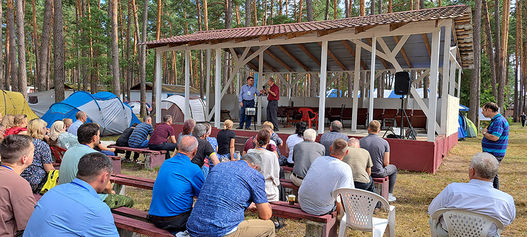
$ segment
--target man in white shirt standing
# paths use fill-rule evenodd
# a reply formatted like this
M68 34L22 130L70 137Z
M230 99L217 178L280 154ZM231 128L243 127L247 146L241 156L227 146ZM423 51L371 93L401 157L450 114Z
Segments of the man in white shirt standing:
M339 214L341 209L341 205L332 194L334 190L341 188L354 188L354 183L352 171L349 165L341 161L347 153L347 142L343 139L336 139L330 147L330 156L322 156L316 159L312 164L303 180L298 193L298 199L301 209L306 212L313 215L324 215L332 212L336 209Z
M467 183L453 183L448 185L431 203L428 209L428 214L431 215L440 208L456 208L471 211L493 217L497 219L506 226L512 223L515 218L516 212L513 197L502 191L493 188L493 179L497 173L499 165L497 160L493 155L484 152L475 154L472 159L469 169L469 175L470 181ZM439 222L433 224L431 219L430 222L431 228L435 229L439 236L448 236L445 223L441 217ZM488 236L498 236L496 226L492 225Z

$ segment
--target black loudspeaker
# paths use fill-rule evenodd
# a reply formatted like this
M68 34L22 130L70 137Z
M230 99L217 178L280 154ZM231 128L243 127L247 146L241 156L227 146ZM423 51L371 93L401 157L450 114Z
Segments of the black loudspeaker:
M409 94L411 82L409 73L405 71L400 71L402 72L396 72L395 77L395 86L394 93L397 95L407 95Z

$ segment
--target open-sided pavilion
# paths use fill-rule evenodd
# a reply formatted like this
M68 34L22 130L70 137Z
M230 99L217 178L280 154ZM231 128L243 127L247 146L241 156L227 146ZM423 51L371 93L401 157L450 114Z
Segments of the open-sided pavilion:
M457 143L457 121L462 68L472 68L473 58L471 9L467 6L450 6L444 7L314 22L308 22L204 31L147 42L148 47L156 50L155 92L158 97L161 93L161 54L168 51L183 51L185 56L185 97L187 98L185 108L189 108L188 104L190 79L189 60L191 50L206 50L207 94L209 90L211 51L215 50L214 108L208 114L209 120L214 114L219 115L221 110L221 100L234 80L237 72L244 67L258 72L258 85L263 85L266 77L272 76L278 79L290 89L293 82L284 79L287 74L310 74L319 81L318 113L320 122L318 128L319 133L324 133L326 98L326 88L329 73L338 72L346 72L353 76L353 95L345 102L352 107L351 131L357 131L357 118L358 108L363 107L368 108L368 121L372 121L375 104L383 102L380 98L373 99L375 84L381 76L399 71L410 71L413 78L410 99L426 116L427 143L431 145L433 156L428 167L408 169L435 172L446 152ZM234 61L232 71L222 89L222 53L228 53ZM368 82L364 95L368 97L367 103L359 104L360 78ZM398 104L399 99L384 99L385 106L392 106ZM423 98L417 91L417 87L423 87L427 98ZM214 116L214 127L220 127L220 116ZM156 106L156 114L161 114L160 106ZM393 154L394 144L399 143L394 141L391 145Z

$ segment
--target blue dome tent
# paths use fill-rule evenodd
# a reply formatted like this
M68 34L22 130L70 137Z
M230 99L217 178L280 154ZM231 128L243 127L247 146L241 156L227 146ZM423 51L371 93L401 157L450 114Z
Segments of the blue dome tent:
M83 91L79 91L74 93L66 99L60 102L53 104L49 109L42 117L48 124L49 128L55 121L70 117L74 121L76 120L75 116L78 111L82 111L86 113L88 117L88 122L95 122L101 126L101 136L120 134L134 123L140 123L140 121L133 113L131 108L120 100L115 94L108 92L101 92L93 94Z

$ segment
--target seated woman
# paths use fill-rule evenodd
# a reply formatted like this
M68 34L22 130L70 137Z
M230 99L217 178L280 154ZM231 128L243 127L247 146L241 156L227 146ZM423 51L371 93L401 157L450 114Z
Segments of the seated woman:
M8 114L4 116L3 116L1 124L3 125L4 129L8 129L14 126L14 115Z
M218 148L218 159L222 162L229 161L233 161L237 159L238 159L235 155L235 137L236 135L234 131L232 131L233 125L233 121L229 120L225 120L224 123L224 129L218 132L217 136Z
M55 121L51 127L50 132L48 144L52 146L57 146L65 149L69 149L69 148L79 144L78 140L76 136L70 133L66 132L66 126L63 121Z
M50 147L47 143L43 141L44 137L47 132L47 123L41 119L36 118L30 121L27 131L32 138L34 146L34 154L33 163L21 173L21 176L29 182L32 189L33 193L39 193L42 187L44 179L49 171L54 170L52 163L52 159Z
M269 151L266 148L270 141L271 133L266 129L261 129L258 133L256 138L257 144L256 148L248 150L247 154L251 153L255 153L261 156L262 162L260 169L260 173L262 173L265 179L265 189L267 196L268 201L270 202L279 200L279 191L278 187L280 184L279 178L280 166L278 162L277 153Z
M304 122L298 122L297 124L296 122L296 127L295 134L290 135L287 139L286 142L287 146L286 147L286 153L288 153L287 164L288 166L293 167L294 165L293 156L294 146L299 143L303 141L303 134L307 127L307 124Z
M13 126L9 128L7 128L4 135L6 136L14 134L27 135L27 116L24 114L18 114L20 115L15 115L13 121Z
M203 124L205 125L207 129L206 138L208 142L209 142L213 149L216 154L218 151L218 142L216 138L210 136L211 134L212 127L209 122L208 124L207 122ZM209 167L209 171L210 169L210 168L214 167L213 161L207 158L209 157L206 157L205 160L205 165Z

